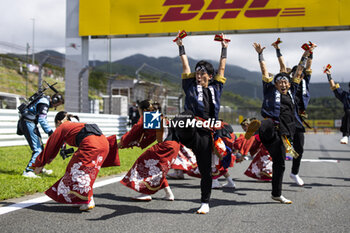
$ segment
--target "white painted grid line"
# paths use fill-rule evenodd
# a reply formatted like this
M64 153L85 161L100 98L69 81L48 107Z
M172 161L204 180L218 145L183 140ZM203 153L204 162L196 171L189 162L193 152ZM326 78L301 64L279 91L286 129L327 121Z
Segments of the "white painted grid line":
M51 200L53 200L52 199L45 195L40 197L28 200L18 203L3 207L0 207L0 215L2 215L11 212L21 209L29 207L35 205L47 202ZM94 183L93 188L96 188L115 183L119 182L123 177L124 176L119 176L121 177L117 177L104 180L100 181Z

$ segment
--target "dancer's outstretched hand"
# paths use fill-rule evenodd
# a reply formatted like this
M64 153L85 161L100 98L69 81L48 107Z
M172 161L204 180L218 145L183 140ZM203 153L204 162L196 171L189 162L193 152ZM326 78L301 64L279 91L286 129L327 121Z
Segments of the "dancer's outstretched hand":
M258 54L261 54L266 47L262 47L259 43L253 43L253 46Z

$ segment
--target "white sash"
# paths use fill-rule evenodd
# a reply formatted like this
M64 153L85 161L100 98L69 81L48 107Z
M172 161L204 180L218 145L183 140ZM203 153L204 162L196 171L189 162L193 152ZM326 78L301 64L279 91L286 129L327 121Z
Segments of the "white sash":
M198 101L201 101L202 103L203 99L203 87L201 85L197 85L198 97ZM214 105L216 104L215 95L214 88L211 86L207 87L209 88L212 99Z
M214 88L211 86L209 86L209 89L211 93L212 99L214 106L216 103L215 99L215 95Z
M197 85L198 97L198 101L201 101L202 103L203 99L203 89L201 85Z
M302 95L306 95L307 94L306 83L306 82L303 78L302 81Z
M275 97L276 95L275 99L276 101L274 102L279 103L280 103L281 99L281 95L279 91L277 90L276 89L276 93Z

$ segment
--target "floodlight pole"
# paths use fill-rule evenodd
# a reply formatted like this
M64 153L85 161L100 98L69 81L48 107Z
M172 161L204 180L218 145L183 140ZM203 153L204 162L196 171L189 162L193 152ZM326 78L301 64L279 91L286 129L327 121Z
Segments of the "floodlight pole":
M28 59L29 49L30 47L28 43L27 42L26 49L26 67L25 65L26 69L25 73L26 81L26 99L28 96Z
M32 36L32 63L34 66L35 62L35 57L34 48L35 32L35 18L31 18L32 21L33 19L33 23Z
M44 59L39 65L38 81L38 91L41 92L42 90L42 70L44 65L47 61L49 59L49 55L44 58Z

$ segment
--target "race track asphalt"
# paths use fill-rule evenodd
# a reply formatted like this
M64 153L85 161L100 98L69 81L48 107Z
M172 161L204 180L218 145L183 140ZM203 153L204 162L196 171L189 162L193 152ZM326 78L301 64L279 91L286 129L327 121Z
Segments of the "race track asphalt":
M302 187L296 186L289 177L291 162L287 160L283 186L283 195L294 202L290 205L284 205L271 200L271 183L253 180L243 174L251 161L245 161L230 168L230 173L236 184L236 190L220 189L212 190L209 214L203 215L194 214L200 204L200 199L199 179L187 176L182 180L168 180L175 196L175 202L162 200L165 191L161 190L155 194L151 202L135 202L129 199L137 193L118 182L94 189L94 195L96 206L91 212L82 212L77 208L51 201L0 215L1 232L43 232L47 233L58 232L171 232L265 232L273 233L286 232L350 232L350 145L341 145L339 141L341 134L306 134L304 158L309 161L302 161L300 175L306 184ZM24 200L20 198L1 202L3 207ZM221 177L220 182L225 184L225 179Z

